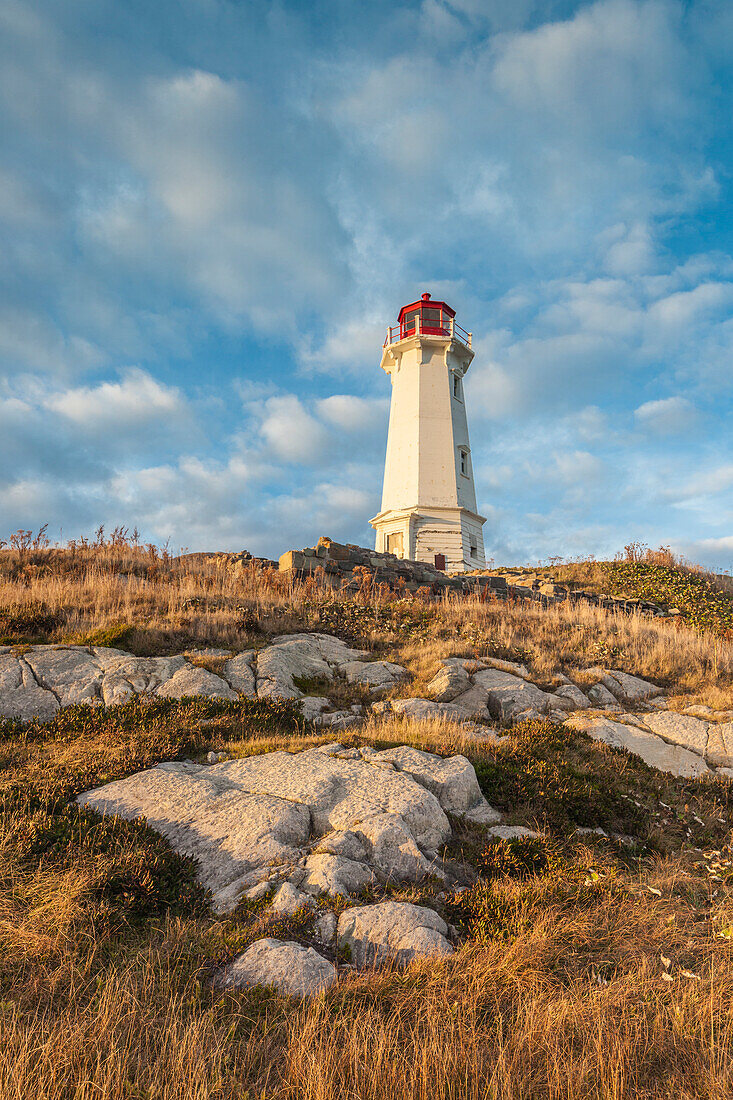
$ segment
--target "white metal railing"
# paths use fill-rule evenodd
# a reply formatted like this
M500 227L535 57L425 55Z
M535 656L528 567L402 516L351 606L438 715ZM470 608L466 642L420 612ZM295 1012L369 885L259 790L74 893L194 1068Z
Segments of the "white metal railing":
M449 337L458 340L470 349L472 345L472 333L467 331L452 318L446 317L442 318L439 327L433 324L423 325L419 314L414 316L407 321L397 325L388 327L383 346L387 346L413 335L435 335Z

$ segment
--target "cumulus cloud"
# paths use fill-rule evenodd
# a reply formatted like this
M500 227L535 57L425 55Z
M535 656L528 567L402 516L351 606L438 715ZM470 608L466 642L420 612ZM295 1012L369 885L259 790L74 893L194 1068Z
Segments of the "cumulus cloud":
M268 447L276 458L291 462L307 463L314 460L319 465L329 441L329 436L325 428L305 409L297 396L292 394L270 398L266 401L264 415L260 425L260 431Z
M646 429L662 434L678 433L694 429L698 418L698 411L688 399L678 395L667 398L654 400L646 402L635 410L634 415L639 424Z
M322 419L338 428L353 432L377 432L381 426L386 430L388 411L388 398L374 398L370 399L341 394L328 397L317 402L318 412Z
M123 429L133 426L140 426L155 422L164 426L168 418L182 418L186 410L184 399L177 388L164 386L142 369L130 369L120 382L104 382L92 387L73 388L51 396L46 401L46 407L82 428L103 431Z
M727 250L730 90L723 71L729 18L719 5L658 0L573 0L572 4L427 0L405 6L378 0L362 11L327 0L317 13L295 2L216 6L159 3L139 12L133 26L122 6L99 0L93 24L83 5L11 0L0 11L0 87L5 153L0 178L0 427L5 455L0 513L3 524L128 522L186 545L245 544L274 555L287 541L303 544L323 524L338 538L369 540L368 514L378 506L390 380L378 369L384 329L423 289L448 299L474 337L475 359L466 381L474 462L493 555L614 549L632 537L671 542L680 507L701 540L720 537L730 453L730 364L733 351L733 260Z

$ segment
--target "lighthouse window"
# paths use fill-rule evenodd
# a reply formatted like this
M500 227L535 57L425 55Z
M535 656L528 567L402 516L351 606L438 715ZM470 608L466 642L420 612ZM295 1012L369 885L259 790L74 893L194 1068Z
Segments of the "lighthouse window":
M468 476L468 452L464 450L460 450L460 471L463 476Z
M458 376L454 374L453 379L453 397L460 399L460 381Z

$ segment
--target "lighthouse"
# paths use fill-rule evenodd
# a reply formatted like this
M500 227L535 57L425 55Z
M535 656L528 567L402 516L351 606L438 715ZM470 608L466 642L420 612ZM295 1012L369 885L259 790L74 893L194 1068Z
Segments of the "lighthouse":
M455 311L444 302L433 300L428 292L419 300L401 308L396 326L388 329L380 366L390 375L392 391L381 510L370 522L376 531L376 550L427 563L450 572L460 572L485 566L482 526L486 519L477 512L477 507L464 392L464 378L473 358L472 337L455 321Z

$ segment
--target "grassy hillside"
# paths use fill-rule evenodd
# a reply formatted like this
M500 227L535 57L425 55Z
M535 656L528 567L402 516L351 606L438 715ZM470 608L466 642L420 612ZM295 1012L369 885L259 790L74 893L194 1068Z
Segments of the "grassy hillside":
M444 857L458 862L473 884L463 893L443 893L437 882L388 892L405 900L429 899L467 940L461 951L447 960L416 962L405 971L349 972L321 999L304 1005L263 991L214 991L210 976L256 938L272 935L310 943L310 917L276 918L261 903L243 903L226 919L214 915L192 867L147 826L81 812L69 801L81 791L177 756L202 759L211 748L238 757L275 748L296 749L324 741L291 703L135 699L117 708L68 707L47 723L0 723L0 1100L357 1100L555 1100L724 1099L733 1073L733 858L730 846L731 785L723 780L678 780L574 731L542 721L516 726L500 745L468 740L453 725L372 718L349 741L380 746L409 742L440 753L462 752L472 760L485 795L509 821L545 830L544 840L488 843L479 828L458 827ZM232 575L220 561L178 561L119 539L57 552L33 546L0 550L0 630L7 644L82 640L152 654L205 646L249 647L288 630L325 629L409 667L409 694L419 695L444 656L496 656L525 661L540 683L564 669L580 679L598 663L648 676L670 689L672 701L733 705L733 644L697 623L606 614L587 606L396 598L368 588L348 600L311 582L294 586L256 565ZM595 564L562 568L608 581L605 568ZM602 828L610 837L576 830Z
M612 561L582 561L516 570L517 578L533 574L567 585L572 589L582 589L596 594L648 600L659 605L667 611L676 610L682 622L700 632L711 633L727 638L733 637L733 578L714 574L679 560L667 550L651 551L631 545L624 556Z
M726 849L729 784L676 781L620 754L542 722L514 728L508 744L494 747L462 741L454 727L398 721L368 726L357 738L377 745L410 741L440 751L466 751L473 760L486 796L516 821L546 827L548 840L486 844L479 830L463 829L447 853L481 875L467 892L436 899L436 885L389 891L405 901L430 897L468 939L459 955L444 962L419 962L404 972L351 973L321 1000L305 1006L261 991L215 992L208 981L215 968L264 934L310 942L309 917L274 918L259 904L244 904L227 919L213 917L191 866L145 825L78 812L67 803L75 792L178 754L200 756L209 748L240 754L313 744L288 707L253 704L260 712L243 715L238 703L137 701L107 711L73 707L45 726L2 727L0 915L3 1042L0 1048L0 1097L192 1100L196 1098L288 1097L314 1100L455 1097L724 1097L733 1067L732 862ZM633 836L631 847L574 831L579 825Z

